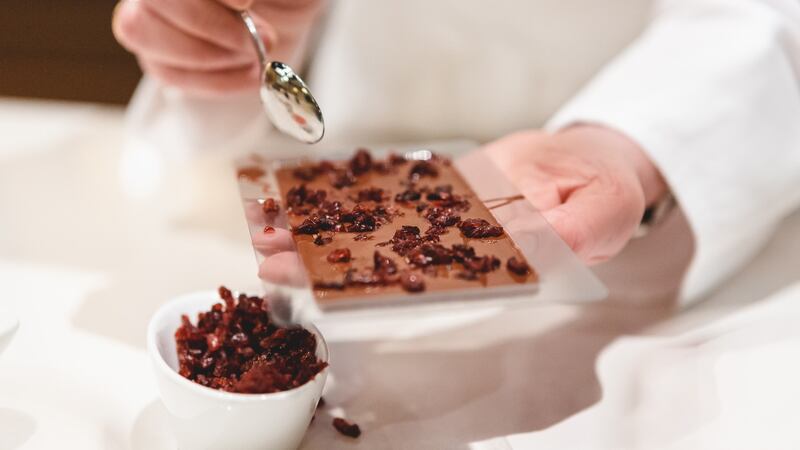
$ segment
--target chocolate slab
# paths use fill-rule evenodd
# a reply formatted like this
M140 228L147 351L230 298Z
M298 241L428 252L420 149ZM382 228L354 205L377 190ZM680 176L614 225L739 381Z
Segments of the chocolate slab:
M498 236L468 239L456 224L450 223L439 236L438 244L448 248L460 244L473 247L477 256L494 256L499 260L490 271L484 273L468 269L460 262L421 268L409 263L406 257L392 250L391 238L404 226L419 227L422 237L432 224L426 217L437 203L435 194L429 197L440 186L452 186L451 193L458 198L466 199L469 205L459 204L454 212L463 221L470 219L483 219L491 226L498 226L498 222L448 160L435 157L425 162L409 161L393 155L386 160L365 161L362 154L349 161L317 163L309 162L277 170L276 177L281 197L281 204L290 206L290 191L304 186L308 192L324 191L325 201L340 201L344 210L351 210L358 205L368 210L383 206L390 217L373 231L321 231L313 233L303 227L303 223L315 213L320 199L314 199L315 204L287 209L289 222L297 248L314 289L314 294L318 301L325 303L389 294L414 295L423 293L536 283L538 278L534 269L527 275L518 275L508 270L507 261L512 258L528 263L505 231ZM348 273L369 274L375 270L374 256L376 251L393 261L398 271L383 279L391 281L381 284L343 283ZM419 200L415 195L407 196L406 201L397 201L395 197L410 188L421 193ZM339 249L349 249L350 258L331 257L331 253ZM420 276L425 287L419 289ZM382 196L372 188L382 189ZM344 228L358 228L346 223Z

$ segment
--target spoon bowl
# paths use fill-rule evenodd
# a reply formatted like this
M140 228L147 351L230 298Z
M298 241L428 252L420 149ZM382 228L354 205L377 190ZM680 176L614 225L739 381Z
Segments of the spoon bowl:
M239 12L256 50L261 68L261 79L260 96L269 120L280 131L304 143L312 144L320 141L324 134L324 121L321 109L301 77L297 75L291 67L281 62L267 60L266 49L251 15L246 10Z

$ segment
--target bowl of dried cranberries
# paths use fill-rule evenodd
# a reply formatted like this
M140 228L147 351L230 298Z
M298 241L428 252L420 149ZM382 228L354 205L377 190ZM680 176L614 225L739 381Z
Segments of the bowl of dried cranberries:
M236 448L241 449L292 449L299 445L313 416L328 374L328 348L320 332L311 324L284 325L275 321L264 298L234 293L221 286L217 292L202 292L185 295L168 302L155 313L149 324L147 338L148 352L152 360L162 401L169 413L171 427L180 449Z

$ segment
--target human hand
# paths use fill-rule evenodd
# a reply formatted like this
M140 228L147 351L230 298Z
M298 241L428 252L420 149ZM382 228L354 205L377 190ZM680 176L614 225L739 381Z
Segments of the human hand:
M112 22L113 32L121 45L136 55L144 71L164 83L196 95L213 96L235 91L254 89L258 86L260 69L252 43L241 20L232 10L249 10L257 25L271 58L296 66L301 59L303 43L314 20L322 8L323 0L121 0L116 9Z
M515 133L488 144L484 150L522 194L539 209L554 229L582 260L590 264L602 262L616 255L630 239L640 223L646 206L655 203L666 191L666 184L657 169L638 145L623 135L607 128L590 125L577 125L554 134L537 131L527 131Z

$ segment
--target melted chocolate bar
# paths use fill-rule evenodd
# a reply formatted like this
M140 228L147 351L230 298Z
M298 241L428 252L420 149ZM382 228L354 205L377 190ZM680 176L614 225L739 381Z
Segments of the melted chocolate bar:
M316 298L323 302L386 294L416 293L537 282L537 276L513 242L447 159L436 156L424 161L411 161L393 154L384 160L375 159L367 150L359 149L350 161L308 163L278 170L276 176L296 245L311 280Z

